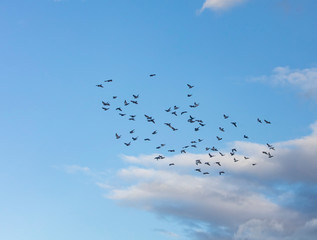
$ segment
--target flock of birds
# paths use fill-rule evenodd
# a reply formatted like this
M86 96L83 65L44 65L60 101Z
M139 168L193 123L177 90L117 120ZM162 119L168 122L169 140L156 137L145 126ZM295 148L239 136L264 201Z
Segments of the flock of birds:
M198 119L190 114L190 110L199 107L199 103L195 102L189 105L189 109L180 110L180 106L174 105L164 109L166 113L176 116L187 116L187 122L194 125L193 129L196 133L207 124L202 119ZM202 170L202 165L210 167L212 163L214 164L220 167L222 166L221 161L217 157L223 157L226 155L223 153L214 146L207 146L203 148L207 153L206 157L210 158L210 161L203 161L200 159L195 159L193 163L195 166L194 170L205 175L209 174L211 172L209 171ZM131 99L129 100L124 100L121 106L115 106L114 109L121 117L125 117L130 121L136 121L136 114L129 114L125 113L125 108L130 104L139 105L139 94L132 94ZM156 151L166 149L170 153L177 153L186 154L188 149L192 148L197 148L199 143L203 142L203 139L200 138L192 140L187 145L183 145L181 149L167 148L166 144L162 143L156 146ZM131 144L139 139L139 137L135 135L135 129L131 129L128 134L130 141L123 141L123 144L127 147L131 146ZM267 142L267 150L261 152L269 158L273 157L271 150L274 151L275 147ZM223 119L231 124L234 128L238 128L238 123L235 121L230 121L230 116L226 114L223 114ZM113 104L108 101L102 101L102 109L106 111L110 110ZM156 126L158 125L155 119L147 114L143 114L146 121ZM165 122L164 125L168 127L173 132L178 131L178 128L172 122ZM233 162L237 162L240 160L236 157L237 149L233 148L229 153L232 158ZM220 126L219 128L219 134L215 136L218 142L224 138L219 135L225 132L225 128ZM106 84L113 82L113 79L108 79L101 84L97 84L96 87L100 88L104 88ZM258 124L266 124L270 126L271 122L265 119L257 118ZM195 86L187 84L188 89L187 98L192 98L193 94L189 91ZM166 158L162 153L153 158L158 161ZM122 139L122 135L119 133L114 133L116 140ZM159 130L153 130L151 133L152 137L157 134ZM151 137L147 137L142 139L145 141L151 141ZM226 172L220 169L217 174L221 175ZM168 166L174 166L175 162L169 162ZM112 96L112 100L116 100L119 96ZM243 135L243 139L249 139L248 135ZM247 156L243 156L244 160L251 159ZM155 77L157 74L150 74L149 77ZM249 164L255 166L255 161ZM213 163L211 159L216 159Z

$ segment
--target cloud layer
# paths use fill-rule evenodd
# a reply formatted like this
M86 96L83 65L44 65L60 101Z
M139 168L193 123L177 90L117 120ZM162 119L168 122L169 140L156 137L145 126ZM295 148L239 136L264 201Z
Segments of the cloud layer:
M305 137L284 142L274 143L275 149L273 158L269 158L261 152L268 146L249 142L236 142L231 145L237 148L239 153L235 157L241 161L233 162L229 153L221 159L222 167L217 166L206 154L189 154L177 155L157 161L153 159L155 155L138 157L126 156L123 159L132 165L128 168L122 169L118 172L118 177L128 182L125 187L115 187L109 192L108 197L124 205L149 211L178 219L182 222L186 222L189 237L196 239L234 239L238 240L257 239L285 240L292 239L315 239L317 235L317 190L315 186L317 182L317 163L316 159L317 151L317 122L311 126L312 134ZM203 175L195 171L195 158L210 162L211 166L202 164L202 170L210 171L210 175ZM226 175L218 176L219 169L226 171ZM168 166L168 162L174 162L176 166ZM250 156L248 160L242 159L245 155ZM199 227L198 223L203 223L205 227ZM252 167L253 162L258 164Z

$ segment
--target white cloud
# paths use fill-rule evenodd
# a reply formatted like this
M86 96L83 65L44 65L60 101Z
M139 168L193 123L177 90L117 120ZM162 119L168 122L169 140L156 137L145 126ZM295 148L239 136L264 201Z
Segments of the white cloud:
M294 69L290 69L287 65L286 67L278 67L274 68L272 74L269 76L262 76L253 79L266 82L270 82L276 85L291 86L295 87L300 90L303 95L308 98L311 98L317 101L317 68Z
M317 182L317 159L317 122L312 126L312 134L298 139L273 144L276 150L270 150L275 157L269 158L261 152L268 149L266 145L248 142L239 142L231 143L238 149L238 153L235 157L241 160L235 163L228 152L225 157L220 157L222 166L218 166L205 154L182 154L156 161L153 155L136 157L124 156L124 160L132 165L127 168L121 169L118 173L119 178L127 181L128 185L124 187L113 187L107 196L121 204L172 217L191 223L204 222L208 227L204 229L190 228L191 235L198 239L227 239L246 240L251 239L260 240L264 239L277 240L303 239L310 240L317 236L317 205L316 201L317 191L314 187ZM208 170L209 176L194 171L196 159L210 162L211 166L201 164L202 171ZM223 176L217 175L220 169L227 173ZM174 162L176 166L168 166L168 162ZM244 160L243 155L248 155L250 159ZM252 166L251 162L256 162L257 166Z
M78 165L67 165L63 167L66 172L69 173L78 173L91 174L91 170L87 167L83 167Z
M203 5L201 9L201 11L205 10L207 8L217 11L221 10L225 10L235 6L242 3L246 1L247 0L206 0Z

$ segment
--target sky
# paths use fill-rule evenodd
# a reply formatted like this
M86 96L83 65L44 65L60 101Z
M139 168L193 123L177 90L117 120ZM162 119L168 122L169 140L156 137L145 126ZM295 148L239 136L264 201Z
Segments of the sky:
M317 2L313 0L172 0L153 1L137 0L33 0L29 1L3 0L0 4L0 110L0 239L13 240L71 239L116 240L122 239L199 240L312 240L317 238L317 44ZM189 115L202 122L188 123ZM109 110L104 111L102 101L110 103ZM144 114L154 118L156 123L148 122ZM174 131L164 123L169 123L178 130ZM118 107L127 115L120 117ZM129 119L129 115L136 115L135 121ZM219 151L205 150L215 146ZM230 154L233 148L237 149L234 156ZM159 154L165 158L155 160ZM188 107L196 102L198 107ZM203 164L195 164L198 158ZM124 106L125 99L130 105ZM267 143L275 148L270 150Z

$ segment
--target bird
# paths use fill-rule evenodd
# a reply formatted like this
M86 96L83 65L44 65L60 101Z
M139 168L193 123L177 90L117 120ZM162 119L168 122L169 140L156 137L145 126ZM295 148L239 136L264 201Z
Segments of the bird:
M223 132L224 132L224 128L220 127L219 126L219 130Z
M237 123L235 122L231 122L231 124L232 124L236 127L237 127Z
M210 163L209 162L205 162L206 165L210 166Z
M160 149L161 147L162 146L157 146L156 149Z
M196 148L198 147L195 145L191 145L191 147Z
M132 137L132 140L135 141L139 138L137 137Z
M224 114L223 115L225 119L229 118L229 116Z
M178 108L175 104L174 106L174 110L180 109L179 108L179 106Z
M118 96L113 96L113 99L116 99L117 97Z
M258 117L257 120L259 123L263 123L262 122Z
M122 136L120 134L119 136L116 132L115 137L116 135L116 139L118 139Z
M135 118L134 117L130 117L129 120L135 121Z
M174 114L176 117L177 115L176 111L173 111L172 114Z
M213 151L218 151L218 149L213 146L211 149Z
M199 159L195 161L196 163L196 165L201 164L201 159L200 161Z
M171 111L171 107L170 107L164 111L169 112Z
M201 169L195 169L195 171L200 172L201 172Z
M271 122L266 120L263 121L267 124L271 124Z
M199 131L199 127L197 127L193 130L198 131Z
M191 97L193 95L191 94L187 94L187 97Z
M144 141L150 141L150 139L149 138L145 138Z
M262 153L267 155L269 154L265 151L262 151Z
M175 150L174 149L170 149L170 150L167 151L169 152L175 152Z
M131 142L127 143L123 143L127 146L130 146Z
M204 140L202 139L198 139L198 142L202 142Z
M183 149L182 151L181 149L181 153L185 153L187 152Z
M156 130L152 132L153 135L157 134L157 131Z
M209 157L211 158L215 156L216 155L210 155L212 154L208 153Z
M244 155L244 159L246 159L246 160L250 158L245 156Z
M105 111L109 110L109 108L102 107L103 110Z
M222 138L218 136L215 137L219 140L218 141L222 140Z
M176 165L174 163L170 163L169 166L171 166Z
M156 76L156 74L151 74L148 76L152 77Z
M203 173L204 175L209 174L209 172L205 172Z
M234 162L238 162L239 160L235 158L234 157Z
M222 156L224 156L226 155L220 152L218 153Z
M224 171L220 171L219 174L220 175L224 174L225 172Z
M101 84L99 84L95 86L102 88L103 88L103 85Z
M187 84L187 85L189 88L190 89L194 87L193 85Z
M183 111L182 113L181 111L181 115L185 114L186 112L187 114L187 111Z
M123 110L119 107L117 108L115 109L121 111Z
M129 105L129 104L125 99L124 104L125 106Z
M102 101L102 104L105 106L110 106L109 102L106 102Z
M136 95L133 94L134 99L136 99L140 96L138 95L140 94Z
M112 82L114 80L110 79L108 80L103 81L105 82Z
M127 114L119 113L120 116L125 116Z
M244 134L244 138L248 139L249 137L245 135Z
M257 163L252 163L252 166L255 166L256 164Z
M130 115L130 117L135 118L137 116L135 115Z
M135 130L134 128L133 130L129 131L130 134L133 134Z
M217 165L221 166L220 162L215 162Z
M234 148L233 147L232 152L237 152L236 148Z
M137 104L138 104L138 102L133 100L131 100L132 103Z

